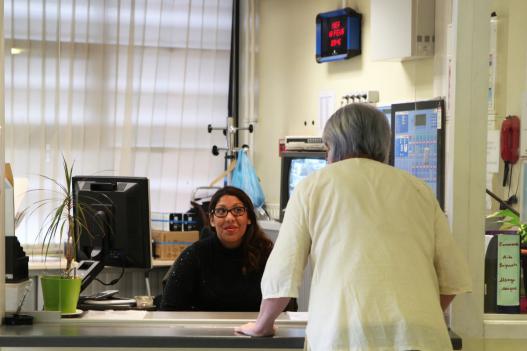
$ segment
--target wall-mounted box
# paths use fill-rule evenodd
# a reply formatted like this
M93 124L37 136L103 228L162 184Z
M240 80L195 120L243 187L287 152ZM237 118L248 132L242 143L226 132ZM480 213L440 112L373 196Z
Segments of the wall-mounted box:
M424 58L433 56L434 52L435 36L435 0L371 0L371 25L370 36L371 60L400 60Z
M362 15L349 8L345 8L323 13L319 13L316 17L316 59L318 63L334 61L347 59L361 54L361 29Z

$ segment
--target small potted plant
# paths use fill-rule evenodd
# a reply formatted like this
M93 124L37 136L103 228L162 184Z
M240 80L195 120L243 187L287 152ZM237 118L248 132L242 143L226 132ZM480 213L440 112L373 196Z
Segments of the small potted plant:
M31 213L45 209L50 211L44 216L44 221L41 225L37 238L41 243L41 249L43 256L47 259L51 246L58 241L63 247L66 266L59 275L44 275L40 277L42 286L45 310L61 311L61 313L75 313L78 300L80 294L81 280L77 275L72 263L75 258L75 241L74 230L75 226L86 227L82 216L73 217L73 205L72 176L74 162L70 167L63 155L62 160L64 181L62 181L41 175L46 180L53 184L53 189L37 189L29 191L45 192L50 194L50 196L37 201L30 206Z

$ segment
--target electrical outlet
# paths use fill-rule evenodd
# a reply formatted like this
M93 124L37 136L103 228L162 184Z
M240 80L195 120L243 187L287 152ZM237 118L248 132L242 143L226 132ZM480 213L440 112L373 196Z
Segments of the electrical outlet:
M350 92L349 94L342 96L341 101L346 104L353 103L375 103L379 102L379 92L377 91L357 91L355 92Z

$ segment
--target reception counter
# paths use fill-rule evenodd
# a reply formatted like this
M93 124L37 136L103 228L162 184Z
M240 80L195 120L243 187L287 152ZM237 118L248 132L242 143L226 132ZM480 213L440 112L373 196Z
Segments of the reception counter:
M283 313L277 320L277 335L269 338L253 338L234 334L233 328L256 318L257 313L244 313L166 312L125 311L88 311L78 318L52 318L46 317L47 321L38 322L42 316L36 316L37 322L31 326L0 326L0 347L38 347L57 348L61 347L76 348L110 348L114 347L125 348L162 348L185 349L191 348L208 349L285 349L294 350L303 348L307 313ZM451 332L454 349L461 349L461 339Z

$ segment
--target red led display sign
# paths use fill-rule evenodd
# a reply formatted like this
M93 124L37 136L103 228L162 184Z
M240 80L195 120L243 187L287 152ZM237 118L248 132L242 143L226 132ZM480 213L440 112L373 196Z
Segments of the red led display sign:
M346 37L347 35L345 23L345 17L339 18L328 21L327 26L328 27L325 32L327 33L325 38L323 38L323 45L326 51L334 51L334 53L342 53L346 51Z
M345 8L339 10L323 13L317 15L317 38L316 57L318 62L322 62L340 60L361 54L361 15L349 8Z

